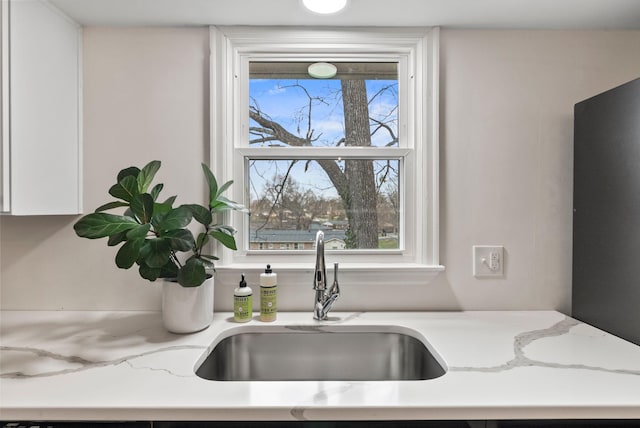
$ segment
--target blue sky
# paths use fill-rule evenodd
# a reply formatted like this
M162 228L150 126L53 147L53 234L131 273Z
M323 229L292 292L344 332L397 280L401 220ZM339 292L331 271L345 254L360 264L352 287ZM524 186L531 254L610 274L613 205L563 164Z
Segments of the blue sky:
M318 146L334 146L344 135L344 118L340 87L340 81L336 79L300 79L294 80L250 79L250 105L257 105L262 112L287 129L290 133L302 137L306 135L308 126L309 98L304 90L296 85L303 86L313 99L311 106L311 127L314 131L314 136L319 138L313 145ZM397 82L385 80L367 80L367 94L369 99L375 98L369 105L370 116L389 124L397 136ZM309 169L305 172L305 161L300 161L292 168L292 177L304 188L310 188L326 197L337 197L337 193L320 167L313 162L309 165ZM251 200L259 195L266 180L270 180L274 174L285 174L289 161L258 162L259 167L251 171ZM372 139L372 146L384 146L392 139L388 133L382 131L375 134ZM392 85L394 87L374 97L381 89ZM251 126L257 125L252 122Z
M312 97L320 98L324 101L313 100L311 116L312 128L316 136L322 134L316 145L321 146L333 146L338 140L344 136L344 117L340 89L340 81L335 79L320 80L316 79L282 80L262 79L250 79L250 96L264 113L283 126L292 134L304 137L308 126L307 116L308 112L309 98L303 90L295 85L302 85ZM375 99L370 105L370 113L371 117L388 122L397 135L397 83L391 91L387 91ZM368 80L367 85L367 92L370 99L383 88L396 83L388 80ZM374 135L371 143L375 146L385 146L390 140L389 135L381 132ZM385 116L395 110L391 117Z

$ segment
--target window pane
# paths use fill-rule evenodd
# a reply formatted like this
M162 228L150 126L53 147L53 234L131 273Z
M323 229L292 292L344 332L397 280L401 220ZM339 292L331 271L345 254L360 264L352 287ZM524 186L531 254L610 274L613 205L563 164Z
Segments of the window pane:
M398 147L398 90L397 63L333 63L337 69L336 77L325 79L313 79L306 71L311 62L250 62L249 102L250 116L250 131L249 142L252 147L285 147L289 146L312 147L326 146L331 147L356 146L379 147Z
M330 159L314 160L310 159L282 160L249 159L249 184L250 230L249 241L251 250L312 250L317 230L325 231L325 249L399 249L399 182L401 162L397 159Z

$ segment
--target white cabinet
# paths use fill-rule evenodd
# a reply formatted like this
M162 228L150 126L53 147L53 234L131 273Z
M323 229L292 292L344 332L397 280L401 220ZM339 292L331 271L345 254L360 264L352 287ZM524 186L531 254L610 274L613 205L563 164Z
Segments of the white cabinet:
M1 212L16 215L76 214L82 212L82 161L81 144L82 140L81 117L81 27L45 0L2 0L2 167Z

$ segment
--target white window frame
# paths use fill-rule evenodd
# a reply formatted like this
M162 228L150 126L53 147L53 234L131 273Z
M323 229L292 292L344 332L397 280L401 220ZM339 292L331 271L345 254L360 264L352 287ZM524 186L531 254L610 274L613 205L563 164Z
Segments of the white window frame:
M327 263L340 262L342 281L363 279L363 271L369 272L368 282L423 282L445 269L439 264L438 147L438 108L439 28L354 29L348 28L310 29L289 27L210 27L210 92L211 166L220 181L234 180L231 198L244 202L247 179L246 158L334 158L337 150L342 158L400 158L406 179L401 178L402 194L401 226L405 238L399 250L363 250L331 251L326 254ZM401 146L397 148L367 148L365 156L360 148L248 148L249 101L248 92L248 63L255 60L272 61L397 61L399 69L399 134ZM238 229L239 251L217 248L221 259L216 265L219 272L234 273L263 268L266 263L277 266L279 272L308 272L314 267L314 251L285 250L263 251L249 250L247 233L249 220L242 214L235 213L225 220Z

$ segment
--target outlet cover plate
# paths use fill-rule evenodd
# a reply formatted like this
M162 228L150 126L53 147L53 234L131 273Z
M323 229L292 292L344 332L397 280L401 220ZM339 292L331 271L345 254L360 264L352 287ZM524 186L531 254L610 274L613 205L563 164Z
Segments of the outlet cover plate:
M502 277L504 274L504 246L476 245L473 248L473 277Z

